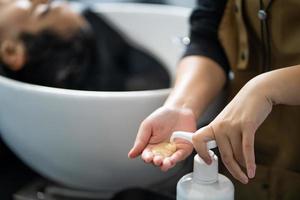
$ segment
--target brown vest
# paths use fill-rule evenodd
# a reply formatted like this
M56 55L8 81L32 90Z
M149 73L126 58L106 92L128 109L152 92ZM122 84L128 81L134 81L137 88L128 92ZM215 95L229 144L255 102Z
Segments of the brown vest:
M232 98L243 85L252 78L265 70L267 56L265 55L263 50L270 46L270 52L268 52L270 62L268 66L267 70L271 70L300 64L300 0L274 0L268 10L266 21L262 20L264 16L257 14L261 8L260 0L228 0L225 12L220 26L219 35L222 44L228 57L232 70L234 73L234 78L229 85L230 98ZM300 106L285 106L281 105L273 107L273 111L257 131L256 136L255 148L256 152L256 161L258 165L256 178L246 185L241 185L235 181L236 191L236 199L241 200L253 199L258 200L272 199L273 200L292 200L300 199ZM266 9L271 0L263 0ZM269 32L266 39L266 25Z

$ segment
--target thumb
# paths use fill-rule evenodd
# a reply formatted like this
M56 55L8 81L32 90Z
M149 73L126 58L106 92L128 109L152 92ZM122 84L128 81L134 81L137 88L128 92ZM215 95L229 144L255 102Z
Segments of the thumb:
M207 147L207 142L214 140L214 133L212 127L209 125L208 125L196 131L193 135L192 140L194 147L198 154L207 164L211 164L212 161L208 151L209 150Z
M143 122L140 127L136 138L135 141L134 145L130 151L129 150L128 157L131 158L135 158L140 155L145 148L149 142L150 137L152 132L150 131L152 130L150 125L147 123L145 123Z

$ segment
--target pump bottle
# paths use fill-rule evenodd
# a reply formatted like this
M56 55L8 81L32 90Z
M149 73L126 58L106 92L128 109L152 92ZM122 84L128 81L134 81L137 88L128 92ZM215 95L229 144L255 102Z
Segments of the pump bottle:
M232 183L228 178L223 175L218 173L218 158L213 151L209 150L210 155L213 162L208 166L197 154L194 158L193 172L186 175L181 178L177 184L177 190L176 199L179 200L234 200L234 187ZM180 131L177 131L172 134L171 141L172 143L176 137L177 138L185 139L192 142L192 133ZM217 147L215 140L207 142L208 149L212 149Z

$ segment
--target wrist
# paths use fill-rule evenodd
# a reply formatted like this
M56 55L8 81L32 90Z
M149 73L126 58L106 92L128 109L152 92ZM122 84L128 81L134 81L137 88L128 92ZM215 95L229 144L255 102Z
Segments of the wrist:
M260 82L261 87L265 94L272 104L273 105L283 104L288 105L300 105L300 96L298 92L300 87L300 78L299 80L300 72L300 66L296 64L296 66L289 67L275 70L262 74L259 76Z
M164 107L171 109L180 110L185 112L190 113L192 114L195 120L197 120L200 114L200 112L197 108L190 100L184 99L177 99L170 97L169 97L164 104Z
M260 98L263 98L272 106L276 104L276 102L274 98L274 94L276 93L276 88L272 87L272 84L269 79L270 79L268 72L255 77L248 82L245 87L249 87L248 88L250 95L251 96L256 96Z

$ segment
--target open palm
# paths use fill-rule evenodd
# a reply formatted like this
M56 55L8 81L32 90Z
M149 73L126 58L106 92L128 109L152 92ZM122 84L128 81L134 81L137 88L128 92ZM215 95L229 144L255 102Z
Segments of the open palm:
M176 163L184 159L192 153L193 147L190 143L184 140L176 140L176 151L171 156L167 157L160 155L154 155L151 150L156 145L163 142L169 142L171 135L174 131L187 131L194 132L196 129L196 120L193 114L190 110L186 109L177 109L162 107L155 111L148 117L144 120L139 129L135 142L134 146L131 150L128 155L131 159L141 155L142 159L147 163L152 163L157 166L158 166L164 171L168 170L176 165Z

